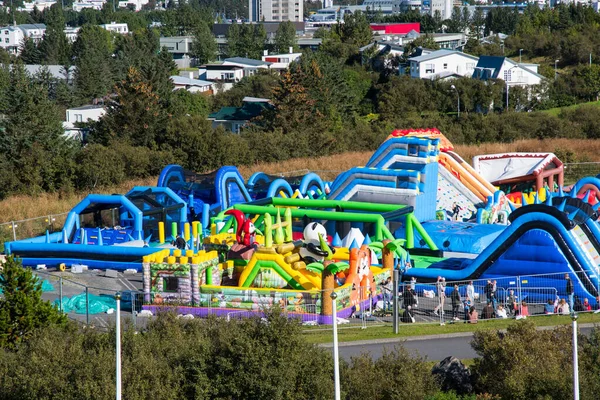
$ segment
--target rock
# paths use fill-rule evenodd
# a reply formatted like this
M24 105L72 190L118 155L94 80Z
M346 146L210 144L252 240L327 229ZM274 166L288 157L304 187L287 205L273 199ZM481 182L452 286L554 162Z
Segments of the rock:
M82 273L83 273L84 270L83 265L79 264L72 264L71 267L71 272L75 274Z
M455 357L449 356L434 366L431 373L434 374L440 383L443 391L447 391L454 390L459 395L463 395L471 393L473 389L471 378L471 372L460 360Z
M152 317L153 315L153 313L149 310L143 310L137 313L138 318L139 317Z
M113 278L118 278L118 272L115 270L110 269L106 269L105 271L105 275L103 276Z

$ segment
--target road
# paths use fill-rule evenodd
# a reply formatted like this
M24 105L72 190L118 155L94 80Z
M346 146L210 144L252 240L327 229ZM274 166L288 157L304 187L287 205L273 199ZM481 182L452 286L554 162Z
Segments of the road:
M376 359L380 357L383 353L384 349L392 349L395 344L401 344L411 352L424 356L429 360L438 361L450 356L454 356L460 359L470 359L478 356L471 347L470 343L473 337L471 333L460 333L462 334L442 335L438 335L425 339L412 338L379 340L367 343L363 342L353 343L340 343L339 350L340 356L349 361L352 356L356 356L366 352ZM591 326L581 327L580 332L587 335L591 332ZM323 346L331 349L331 343Z

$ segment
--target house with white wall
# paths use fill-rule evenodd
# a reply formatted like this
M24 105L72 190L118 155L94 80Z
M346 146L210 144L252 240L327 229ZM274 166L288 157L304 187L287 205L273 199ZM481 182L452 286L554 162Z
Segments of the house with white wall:
M518 63L506 57L496 56L481 56L473 72L472 78L481 80L500 79L504 80L507 86L533 86L541 84L545 77L538 73L538 64L522 63Z
M239 66L243 68L244 72L244 77L254 75L259 70L266 70L270 69L272 63L259 60L242 57L233 57L224 59L222 64L225 66Z
M63 122L63 127L65 130L64 136L73 139L83 140L83 132L82 128L76 127L76 123L81 123L95 121L97 121L107 112L103 105L86 105L79 107L71 108L66 110L66 121Z
M193 73L189 73L189 76L171 76L171 79L174 85L174 90L186 90L192 93L196 93L213 94L214 90L214 83L212 82L196 79L193 78Z
M74 2L72 5L72 11L77 12L79 12L86 8L98 10L101 10L106 0L81 0L83 1Z
M471 77L478 62L478 57L473 56L456 50L451 50L443 49L408 59L410 71L410 76L414 78L425 79L442 79L454 77Z
M41 41L46 30L45 24L22 24L20 25L14 25L2 27L0 29L0 47L1 47L11 54L17 55L20 51L20 47L25 39L25 38L29 38L38 44Z
M38 11L42 11L47 8L49 8L53 5L56 4L56 0L33 0L35 1L27 2L23 2L23 6L17 8L17 11L19 11L31 13L37 7Z
M108 24L102 24L99 26L110 32L112 32L120 34L128 34L129 32L127 23L120 23L112 22Z
M119 1L119 8L131 8L135 11L141 11L143 7L144 6L149 3L149 0L127 0L123 1Z
M198 79L212 82L216 84L214 87L215 92L226 91L232 88L235 83L240 81L244 76L244 67L237 65L225 65L222 63L213 63L200 66L198 72Z
M283 71L287 70L290 64L298 60L302 55L302 53L294 53L292 48L290 46L289 53L277 54L268 54L268 50L264 50L264 54L261 61L271 63L270 67L272 70Z
M79 27L66 27L63 31L67 39L70 43L74 43L76 40L79 32L81 28Z

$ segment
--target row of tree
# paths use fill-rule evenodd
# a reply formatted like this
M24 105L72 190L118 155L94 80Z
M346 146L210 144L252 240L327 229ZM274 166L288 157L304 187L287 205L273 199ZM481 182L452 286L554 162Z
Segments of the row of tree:
M266 312L266 317L227 321L223 318L210 318L202 320L184 320L171 313L160 314L140 330L127 324L122 334L122 397L129 399L214 399L233 398L256 399L328 399L333 397L333 361L330 352L307 342L300 324L275 309ZM573 392L571 330L565 327L539 331L531 321L519 321L510 325L505 333L491 330L476 331L472 345L478 356L469 370L456 379L456 374L432 373L431 363L397 346L374 361L368 353L341 362L341 385L343 399L454 400L499 399L570 399ZM31 272L10 257L0 273L0 285L4 293L0 300L0 398L5 399L109 399L115 397L115 332L113 327L108 332L92 327L82 329L41 298L41 284ZM580 399L595 399L600 388L600 330L593 329L589 336L580 335L578 339Z

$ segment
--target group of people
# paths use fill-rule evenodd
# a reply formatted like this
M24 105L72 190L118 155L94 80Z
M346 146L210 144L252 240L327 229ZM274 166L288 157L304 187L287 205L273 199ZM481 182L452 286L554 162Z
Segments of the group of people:
M521 319L530 316L528 304L524 299L520 301L513 290L509 290L505 298L499 298L496 279L488 279L483 291L485 298L484 306L479 313L475 306L477 300L481 300L475 290L474 282L470 280L466 286L465 296L462 295L458 284L454 284L453 290L449 294L452 312L452 321L460 321L462 316L465 322L476 323L478 319L507 318ZM565 290L567 297L562 299L558 296L548 301L544 308L545 314L569 314L573 311L580 312L598 310L600 313L600 296L596 296L596 305L592 306L586 297L582 301L575 295L573 283L570 278L569 274L565 274ZM414 322L413 310L418 306L418 297L416 291L416 281L413 277L409 285L406 285L402 292L403 307L407 322ZM447 294L446 279L440 275L435 284L435 291L431 291L431 296L435 296L439 300L432 313L439 318L442 324L444 320L444 311ZM384 300L385 308L391 310L391 279L384 282Z

